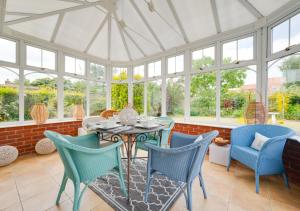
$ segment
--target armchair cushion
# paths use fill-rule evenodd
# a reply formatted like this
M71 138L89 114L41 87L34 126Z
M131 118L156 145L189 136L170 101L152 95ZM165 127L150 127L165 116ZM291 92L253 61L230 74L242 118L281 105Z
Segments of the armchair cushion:
M258 151L261 150L261 149L265 142L269 140L269 138L261 134L256 132L255 134L255 138L251 145L252 148L258 150Z
M235 145L233 145L231 151L231 157L237 160L238 160L245 165L252 169L255 169L257 160L259 155L259 151L256 150L250 147L241 146Z

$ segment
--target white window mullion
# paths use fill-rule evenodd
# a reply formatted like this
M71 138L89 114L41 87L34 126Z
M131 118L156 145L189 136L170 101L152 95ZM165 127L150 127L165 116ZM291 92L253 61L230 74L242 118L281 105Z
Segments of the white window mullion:
M86 116L89 117L90 115L90 86L91 82L90 77L90 62L88 60L85 62L86 76L87 80L86 87Z
M112 67L111 65L107 65L106 68L106 109L110 109L111 107L111 89L112 73Z
M148 76L148 64L145 64L144 75L145 80L144 85L144 115L147 116L147 110L148 96L147 91L148 79L149 81Z
M262 100L266 107L267 107L267 98L268 92L267 94L268 86L268 73L267 56L269 51L268 50L270 47L270 45L268 45L268 40L267 35L268 37L268 32L267 27L263 27L261 31L262 35L261 36L261 56L260 54L261 60L261 80L260 82L261 86L261 90ZM259 58L259 55L258 56Z
M220 103L221 99L221 69L220 69L222 61L222 57L221 50L222 52L221 43L219 40L216 45L216 49L215 54L216 60L216 121L219 122L220 122L221 114L221 107L220 109L221 101Z
M127 70L128 72L127 71L128 76L128 104L132 106L133 106L133 67L131 66L130 67L129 66Z
M58 75L57 80L57 99L58 115L58 119L63 119L64 117L64 73L65 69L64 60L64 55L60 50L57 55L57 71Z
M19 78L19 120L22 124L24 121L24 117L25 111L24 113L25 105L24 101L25 87L24 83L25 81L24 76L25 58L26 55L25 46L24 42L21 39L20 44L20 50L19 55L20 61Z
M161 64L161 71L162 85L161 90L162 88L162 97L161 106L162 104L161 109L161 114L162 116L166 116L167 114L166 95L167 95L166 91L167 93L166 86L166 77L168 70L167 72L166 57L162 57Z
M190 74L192 67L192 63L191 52L190 50L186 50L184 54L184 65L185 83L185 90L184 107L184 121L189 121L190 119L190 84L191 74Z

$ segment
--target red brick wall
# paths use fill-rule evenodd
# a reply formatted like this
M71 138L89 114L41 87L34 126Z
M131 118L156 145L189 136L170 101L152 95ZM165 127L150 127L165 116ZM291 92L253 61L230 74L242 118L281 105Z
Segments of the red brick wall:
M218 130L219 132L219 136L225 139L230 139L230 135L231 129L229 128L212 127L210 126L196 125L190 124L176 123L174 127L173 131L180 132L188 134L195 135L208 132L214 130Z
M20 155L22 155L35 152L35 146L36 142L43 138L44 138L43 132L46 130L51 130L56 131L63 134L70 135L77 135L77 130L81 125L81 121L70 121L72 122L50 123L39 125L17 126L14 127L0 128L0 145L11 145L17 147Z
M299 186L300 186L300 143L296 141L292 140L287 140L284 150L283 155L283 160L286 171L290 182L291 182Z

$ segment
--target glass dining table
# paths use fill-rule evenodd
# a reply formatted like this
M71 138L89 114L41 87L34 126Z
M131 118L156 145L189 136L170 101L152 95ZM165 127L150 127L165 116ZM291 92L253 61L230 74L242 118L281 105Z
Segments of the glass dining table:
M161 140L161 135L162 130L166 127L163 125L158 125L157 127L147 128L142 127L138 126L124 126L120 125L120 126L114 128L108 129L104 127L97 127L96 129L100 142L103 141L117 142L117 141L121 140L124 142L126 150L127 157L121 158L123 159L127 159L127 183L128 199L129 202L130 198L130 168L132 157L132 149L134 144L137 140L142 141L142 142L147 140L148 135L147 134L153 133L160 138L158 139ZM136 157L139 158L146 158L144 157Z

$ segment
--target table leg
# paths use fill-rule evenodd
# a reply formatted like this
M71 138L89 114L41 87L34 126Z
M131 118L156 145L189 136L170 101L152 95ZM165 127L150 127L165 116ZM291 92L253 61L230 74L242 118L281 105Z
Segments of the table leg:
M128 195L128 204L130 200L130 172L131 156L131 147L132 135L128 135L128 139L127 142L128 146L127 151L127 159L128 163L127 170L127 185L128 191L127 189Z

